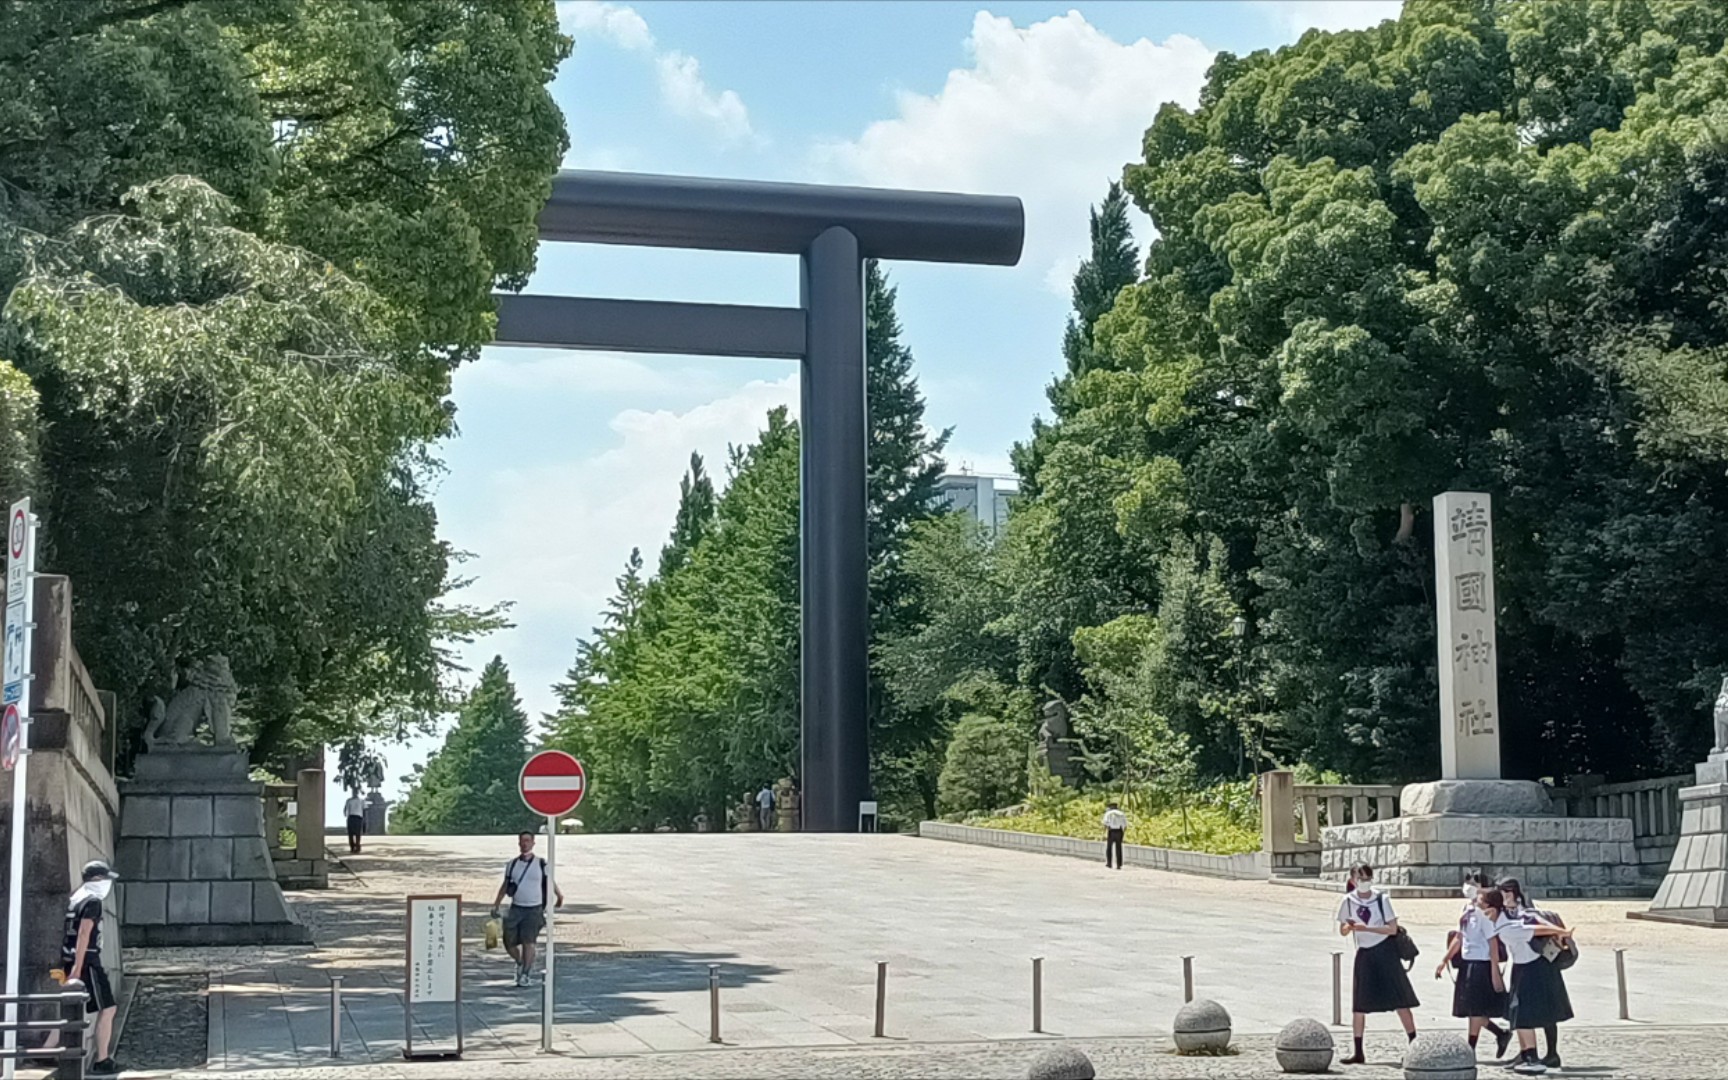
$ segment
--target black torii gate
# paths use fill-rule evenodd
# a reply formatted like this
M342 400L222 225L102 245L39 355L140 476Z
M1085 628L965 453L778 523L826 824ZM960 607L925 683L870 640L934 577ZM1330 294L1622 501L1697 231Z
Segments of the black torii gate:
M800 255L802 307L790 308L500 294L497 344L631 352L796 359L801 361L801 692L803 821L805 830L836 832L856 829L860 802L868 797L868 615L866 521L867 422L863 259L1003 265L1017 264L1023 244L1024 212L1018 198L587 171L562 171L554 178L552 196L537 220L542 240Z

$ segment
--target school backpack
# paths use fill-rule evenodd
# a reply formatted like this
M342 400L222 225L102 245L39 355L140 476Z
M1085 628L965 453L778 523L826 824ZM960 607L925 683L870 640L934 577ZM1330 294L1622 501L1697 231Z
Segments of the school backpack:
M1399 926L1393 938L1392 946L1396 949L1398 958L1405 962L1406 971L1412 970L1415 960L1420 956L1420 950L1413 939L1403 927ZM1376 897L1380 905L1383 922L1387 920L1383 893Z
M1575 940L1567 940L1564 944L1557 938L1548 937L1543 939L1539 951L1543 958L1552 964L1556 970L1564 971L1570 968L1578 961L1578 950ZM1545 921L1564 929L1566 925L1557 914L1551 911L1537 910L1536 914Z

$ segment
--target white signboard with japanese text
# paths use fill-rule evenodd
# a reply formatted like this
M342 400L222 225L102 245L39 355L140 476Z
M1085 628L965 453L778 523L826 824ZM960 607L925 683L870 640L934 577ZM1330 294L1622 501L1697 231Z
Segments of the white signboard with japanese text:
M1447 492L1434 497L1434 521L1442 762L1441 779L1501 779L1500 719L1497 695L1497 657L1491 501L1487 493Z
M410 1001L416 1003L455 1003L460 992L460 896L415 896L408 898L407 982Z

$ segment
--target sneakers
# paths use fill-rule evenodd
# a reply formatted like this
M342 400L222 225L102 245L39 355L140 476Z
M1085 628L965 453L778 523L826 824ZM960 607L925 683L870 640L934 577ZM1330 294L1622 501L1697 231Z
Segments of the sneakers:
M1517 1062L1512 1068L1515 1073L1526 1075L1541 1075L1547 1073L1547 1067L1540 1059L1528 1058Z
M518 968L515 980L515 985L519 988L525 988L531 985L530 979L526 969Z
M1561 1068L1561 1059L1557 1052L1551 1052L1541 1059L1543 1065L1550 1069L1557 1069Z
M1496 1060L1505 1058L1509 1046L1513 1039L1513 1031L1508 1028L1500 1031L1496 1036Z

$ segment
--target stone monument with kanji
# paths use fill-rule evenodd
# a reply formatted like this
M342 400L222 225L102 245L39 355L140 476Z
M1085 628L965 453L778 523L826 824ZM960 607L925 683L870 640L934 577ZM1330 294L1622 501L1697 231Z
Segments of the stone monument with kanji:
M1466 873L1481 872L1494 877L1516 877L1545 896L1619 896L1637 886L1638 866L1630 819L1557 817L1546 789L1539 782L1504 779L1501 758L1502 723L1498 695L1492 499L1483 492L1445 492L1433 498L1437 651L1440 708L1441 779L1404 787L1397 818L1325 828L1322 835L1322 877L1342 882L1352 866L1365 861L1376 868L1377 883L1452 895Z

